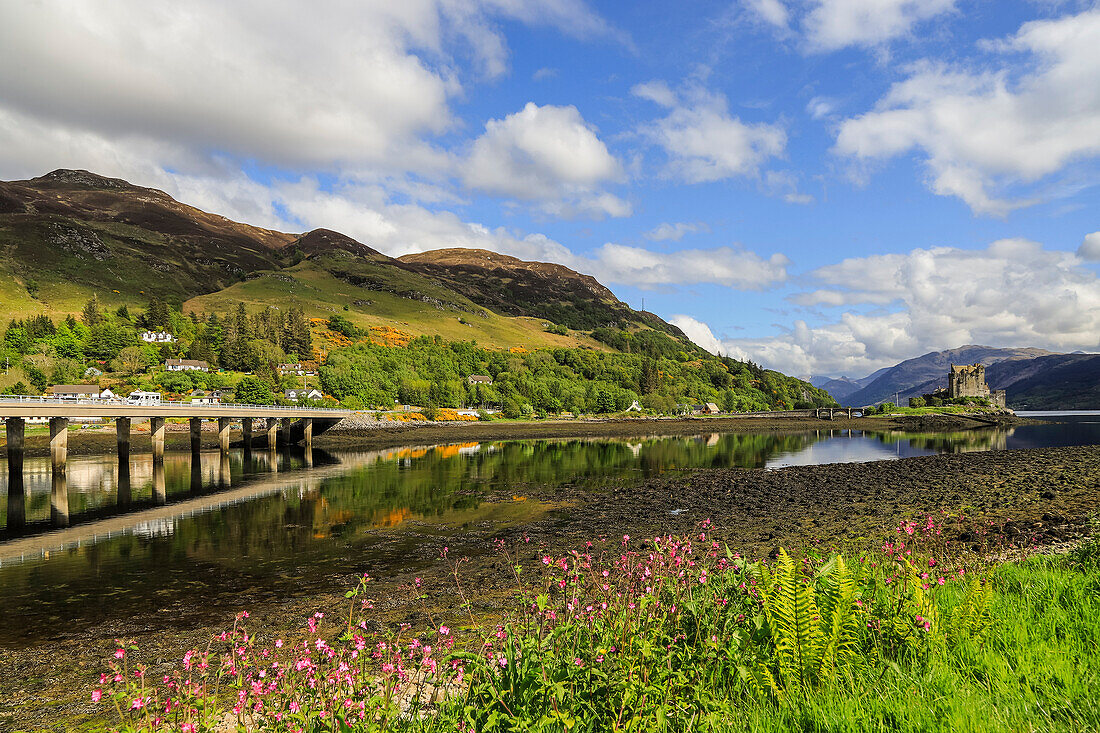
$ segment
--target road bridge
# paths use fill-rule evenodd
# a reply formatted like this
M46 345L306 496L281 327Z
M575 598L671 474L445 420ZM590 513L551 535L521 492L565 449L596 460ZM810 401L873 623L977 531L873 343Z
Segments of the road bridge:
M747 418L798 418L835 419L839 417L850 419L864 416L864 408L854 407L841 407L821 407L797 410L767 411L745 412L728 413L730 417Z
M200 451L203 420L216 420L219 446L223 457L227 457L230 444L230 425L237 420L241 423L243 447L249 452L257 441L273 453L279 445L301 444L311 449L313 436L323 432L352 413L348 409L238 404L197 405L189 403L133 404L118 400L49 398L45 397L0 396L0 416L5 422L9 476L22 476L26 420L34 418L47 419L49 423L53 486L54 522L62 527L67 523L68 511L66 471L69 420L95 418L115 421L120 467L129 465L132 420L149 421L150 446L154 462L154 477L163 463L166 419L181 418L189 421L191 450L193 455ZM253 423L257 418L265 421L265 435L254 436ZM9 501L13 486L9 482Z

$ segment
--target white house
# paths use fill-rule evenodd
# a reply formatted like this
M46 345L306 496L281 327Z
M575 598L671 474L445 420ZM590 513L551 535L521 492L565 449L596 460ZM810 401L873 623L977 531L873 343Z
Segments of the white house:
M199 405L216 405L221 403L221 393L219 390L209 391L197 389L191 393L191 403Z
M483 384L492 385L493 383L491 376L485 375L470 375L468 378L468 384L474 385L477 384Z
M187 371L191 370L204 372L209 371L209 366L207 362L202 360L180 359L167 359L164 364L166 371Z
M176 339L173 335L165 331L160 331L156 332L147 330L143 332L141 337L144 342L149 343L174 343Z
M303 400L319 400L324 397L323 393L314 387L309 389L291 389L285 390L284 395L285 399L296 402Z
M300 376L316 374L316 367L315 363L307 362L300 362L296 363L285 363L277 365L280 375L295 375Z
M60 399L111 400L116 398L116 394L109 388L100 389L98 385L81 384L79 385L53 385L48 388L46 395Z

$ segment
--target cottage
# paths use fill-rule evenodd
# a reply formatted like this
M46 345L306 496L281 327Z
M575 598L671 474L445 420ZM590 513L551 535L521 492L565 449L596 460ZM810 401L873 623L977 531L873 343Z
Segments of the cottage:
M292 375L303 376L316 374L316 364L312 362L300 362L296 363L286 363L277 365L280 375Z
M216 405L221 403L221 392L217 390L211 391L196 389L191 394L191 403L199 405Z
M285 400L297 402L303 400L309 400L314 401L323 399L324 395L321 391L315 388L308 389L291 389L285 390L284 394Z
M175 337L171 334L165 331L153 331L147 330L142 333L142 340L146 343L154 343L158 344L163 343L175 343Z
M164 366L167 371L209 371L209 367L207 362L202 360L178 359L166 359Z
M492 385L493 381L491 377L487 375L470 375L468 378L468 383L472 385L483 384Z
M717 403L709 402L704 405L703 412L707 414L715 415L721 412L719 408L716 404Z
M98 385L79 384L81 385L54 385L48 388L47 395L58 399L78 399L95 400L102 399L106 400L115 399L116 395L110 388L100 389Z
M628 412L641 412L643 408L641 406L637 400L633 400L631 404L626 410Z

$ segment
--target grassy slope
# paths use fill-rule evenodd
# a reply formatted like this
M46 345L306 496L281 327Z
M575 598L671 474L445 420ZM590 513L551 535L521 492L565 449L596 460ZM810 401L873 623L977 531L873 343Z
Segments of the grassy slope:
M339 279L309 260L292 267L238 283L218 292L193 298L184 303L184 311L206 312L231 310L241 301L252 311L278 302L281 307L300 307L308 316L326 318L340 313L358 326L385 325L421 335L439 335L448 340L474 340L483 345L539 347L584 347L607 350L605 346L588 337L575 333L563 336L545 333L542 319L503 316L484 310L463 297L440 288L430 290L423 279L392 282L396 286L415 287L426 296L444 301L442 306L388 292L360 287ZM370 273L366 265L356 268L362 274ZM411 279L418 276L405 272Z

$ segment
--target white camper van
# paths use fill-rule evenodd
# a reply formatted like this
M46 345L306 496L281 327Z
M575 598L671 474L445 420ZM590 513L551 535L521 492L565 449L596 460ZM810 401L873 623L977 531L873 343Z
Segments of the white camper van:
M126 399L126 404L131 405L140 405L144 406L161 404L161 393L157 392L135 391L129 394Z

